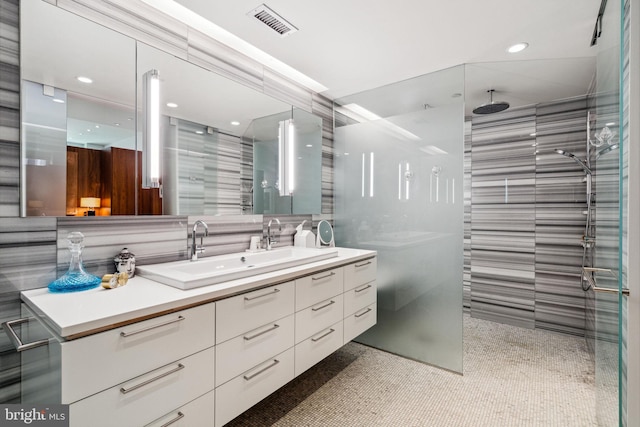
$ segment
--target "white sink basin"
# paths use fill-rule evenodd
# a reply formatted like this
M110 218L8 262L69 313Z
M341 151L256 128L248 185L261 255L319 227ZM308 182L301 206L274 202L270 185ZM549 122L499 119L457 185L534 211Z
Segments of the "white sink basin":
M190 289L219 283L283 269L335 257L339 254L337 248L306 248L289 246L268 251L256 252L243 252L203 258L196 261L181 261L140 266L136 266L136 273L144 277L181 289Z

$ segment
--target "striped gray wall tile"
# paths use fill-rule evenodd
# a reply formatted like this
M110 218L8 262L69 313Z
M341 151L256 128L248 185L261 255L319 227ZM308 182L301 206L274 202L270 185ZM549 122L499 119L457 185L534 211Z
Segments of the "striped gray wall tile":
M203 231L200 227L197 232L198 245L202 236L205 251L201 256L206 257L229 253L241 252L249 248L250 240L251 236L258 235L262 237L263 233L263 215L228 215L222 216L200 215L193 215L188 217L188 246L192 241L192 232L195 221L202 220L208 225L208 236L203 236Z
M253 214L253 142L243 137L240 143L241 158L240 161L240 195L241 199L240 206L241 212L245 214Z
M536 133L536 257L535 261L536 279L535 310L536 328L546 329L584 336L585 318L585 294L581 286L581 275L583 248L582 243L586 220L586 187L585 174L580 166L571 159L554 152L555 148L569 151L582 159L586 159L587 117L587 97L579 98L538 105L536 116L537 126Z
M56 218L3 218L0 222L0 322L20 318L20 304L19 291L43 287L47 285L56 278ZM4 332L0 336L0 403L20 403L20 356L16 351Z
M64 274L68 268L70 257L66 238L70 232L78 231L84 234L85 240L82 255L84 266L89 273L99 276L114 272L113 258L126 246L135 256L137 265L180 260L187 258L187 216L115 216L113 217L58 217L57 238L57 259L58 275Z
M622 106L623 110L622 119L622 170L622 199L625 206L622 210L623 214L622 221L622 236L623 242L621 250L622 264L621 274L623 287L630 288L628 280L629 255L628 226L629 201L628 197L629 179L629 123L630 119L629 108L630 101L629 96L629 89L622 92ZM628 298L622 298L621 316L622 324L620 367L621 424L626 427L628 423L627 410L628 402L627 387L628 356L627 352L628 332L627 322L628 316ZM626 0L624 4L623 17L623 35L622 78L622 88L630 88L630 16L631 0Z
M20 146L19 134L20 126L20 74L19 53L20 49L19 36L19 0L0 0L0 72L0 217L11 217L19 215Z
M327 98L317 94L313 94L312 105L312 113L322 118L322 168L321 182L322 187L321 191L322 197L321 208L321 212L327 214L332 214L334 207L333 201L334 191L334 137L333 132L334 128L333 119L333 102Z
M475 317L530 328L534 328L535 290L535 156L534 139L529 135L535 132L535 108L520 108L504 113L472 118L471 150L471 314Z

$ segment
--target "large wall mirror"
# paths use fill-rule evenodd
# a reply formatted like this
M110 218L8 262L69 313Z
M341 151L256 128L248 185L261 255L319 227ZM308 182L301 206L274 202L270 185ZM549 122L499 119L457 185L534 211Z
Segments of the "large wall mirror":
M167 214L171 215L277 213L321 213L321 119L257 91L42 1L21 2L22 151L21 194L21 216ZM159 80L159 132L162 148L160 155L161 177L157 186L144 186L147 96L145 77L154 74ZM273 189L279 185L276 178L254 182L257 177L272 174L278 163L278 148L281 123L292 118L295 126L297 185L294 195L275 196ZM256 175L255 164L261 169Z

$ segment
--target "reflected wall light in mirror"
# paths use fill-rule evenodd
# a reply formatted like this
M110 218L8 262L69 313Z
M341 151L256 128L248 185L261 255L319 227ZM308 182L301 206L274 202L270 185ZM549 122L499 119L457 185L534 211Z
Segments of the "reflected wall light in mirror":
M279 185L279 192L280 196L285 196L292 195L295 187L294 177L295 172L294 167L295 146L294 135L295 131L293 119L279 121L278 151Z
M143 75L143 112L144 116L143 125L143 188L160 188L160 82L158 70L152 68Z

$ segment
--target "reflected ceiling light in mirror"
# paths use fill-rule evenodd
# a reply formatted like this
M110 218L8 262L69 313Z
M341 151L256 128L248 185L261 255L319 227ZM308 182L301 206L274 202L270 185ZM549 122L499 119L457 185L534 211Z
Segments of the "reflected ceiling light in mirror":
M278 159L279 181L279 192L280 196L284 196L291 195L295 187L294 178L294 163L295 155L294 126L293 119L279 121L278 146Z
M194 132L199 135L203 135L204 133L204 131L199 130Z
M238 121L231 121L230 124L234 126L239 126L240 124L240 122Z
M604 125L606 126L614 126L617 124L614 122L609 122Z
M52 101L58 103L64 104L66 102L62 99L58 98L52 98Z
M507 48L507 52L510 53L517 53L522 51L527 48L529 44L525 42L519 42Z
M90 78L85 76L79 76L75 78L82 83L90 84L94 81Z
M168 102L166 105L167 107L172 108L177 108L178 106L178 104L172 102Z
M157 70L153 69L143 74L143 113L144 117L143 124L143 188L160 188L160 87L159 74Z

